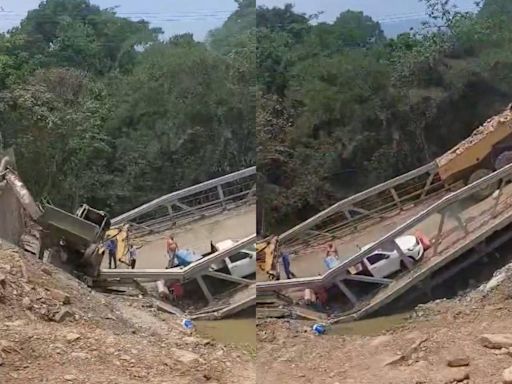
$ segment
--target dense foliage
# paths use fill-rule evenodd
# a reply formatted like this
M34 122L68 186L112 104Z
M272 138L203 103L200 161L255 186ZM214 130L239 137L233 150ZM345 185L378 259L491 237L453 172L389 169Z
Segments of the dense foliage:
M258 90L260 94L256 123L258 146L259 198L267 232L278 231L297 223L340 199L429 162L467 136L481 123L512 101L512 8L509 0L488 0L481 2L478 13L459 13L448 0L424 0L428 7L431 22L421 30L402 34L393 39L386 38L377 22L360 12L344 11L333 23L311 23L312 16L296 13L291 5L280 8L257 7L257 42Z
M47 0L28 14L19 26L0 36L0 133L4 147L14 147L19 172L37 199L48 198L55 204L70 211L83 201L96 207L119 213L166 193L253 165L255 161L255 3L250 0L238 1L239 8L219 29L212 31L207 43L195 42L192 35L184 34L161 41L161 29L153 28L145 21L134 21L116 16L114 9L101 9L86 0Z

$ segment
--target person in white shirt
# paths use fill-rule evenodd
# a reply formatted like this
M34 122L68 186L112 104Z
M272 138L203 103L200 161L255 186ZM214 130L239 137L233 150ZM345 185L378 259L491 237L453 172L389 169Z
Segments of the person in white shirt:
M137 254L137 250L133 244L130 244L129 249L129 264L131 269L134 269L136 264Z

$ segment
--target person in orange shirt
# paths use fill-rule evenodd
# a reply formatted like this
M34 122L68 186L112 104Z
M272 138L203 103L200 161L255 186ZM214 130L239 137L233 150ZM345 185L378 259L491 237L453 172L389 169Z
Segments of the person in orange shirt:
M178 245L175 240L173 236L169 236L166 243L166 247L168 259L168 263L166 269L171 269L174 265L176 253L178 249Z

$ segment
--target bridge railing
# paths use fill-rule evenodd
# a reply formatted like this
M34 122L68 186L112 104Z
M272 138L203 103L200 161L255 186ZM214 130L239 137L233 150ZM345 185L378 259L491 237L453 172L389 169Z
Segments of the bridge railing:
M135 235L139 235L149 232L159 232L179 223L181 224L243 205L252 204L256 202L256 168L252 167L234 173L204 182L161 197L145 204L113 219L111 224L116 225L127 223L133 224Z
M286 248L292 251L297 251L315 245L327 242L336 238L341 238L348 234L365 227L385 218L409 208L413 205L444 192L446 187L437 174L437 164L433 162L424 166L392 179L354 195L335 204L300 224L290 229L279 236L281 243L286 245Z
M329 286L335 282L355 306L359 299L348 289L344 282L348 280L389 285L394 281L388 278L376 278L371 276L355 275L348 270L357 268L361 261L379 250L392 248L397 251L404 264L410 269L419 266L413 266L395 241L399 237L410 233L422 226L433 231L431 239L433 247L428 251L427 259L434 258L443 258L450 255L472 236L478 236L483 229L489 226L490 222L495 223L509 217L512 206L512 188L505 188L506 183L512 179L512 164L461 189L448 195L430 206L417 215L382 237L362 251L341 261L338 265L321 276L309 277L257 283L258 292L275 291L318 286ZM490 185L499 185L498 194L483 201L476 200L473 196L476 191ZM433 222L433 216L437 216L439 220Z

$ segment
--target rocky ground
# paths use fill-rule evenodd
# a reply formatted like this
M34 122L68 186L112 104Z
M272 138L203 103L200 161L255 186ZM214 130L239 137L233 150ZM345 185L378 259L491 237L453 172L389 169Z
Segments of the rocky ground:
M512 266L507 266L487 284L472 292L452 300L444 300L417 307L406 322L374 336L354 336L333 334L329 329L325 336L315 336L310 331L312 323L286 320L258 322L257 383L336 384L418 384L468 383L481 384L512 383L512 310Z
M183 330L175 317L165 313L157 312L150 300L135 297L125 298L104 295L90 290L84 285L58 269L43 264L15 248L0 242L0 383L40 384L44 383L59 384L101 383L118 384L143 383L152 384L197 384L201 383L220 384L242 384L255 383L254 354L250 351L221 345Z

